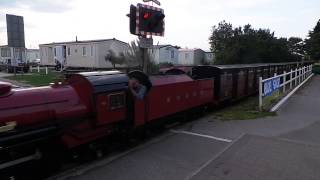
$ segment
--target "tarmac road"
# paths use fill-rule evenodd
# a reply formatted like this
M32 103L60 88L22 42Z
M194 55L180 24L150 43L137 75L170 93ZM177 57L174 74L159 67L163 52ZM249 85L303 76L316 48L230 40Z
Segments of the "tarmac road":
M273 137L278 136L282 134L288 133L292 131L301 129L311 125L316 122L320 122L320 111L316 109L320 106L320 76L315 76L301 89L297 91L295 95L290 98L279 110L276 115L278 116L262 118L264 119L254 120L228 121L218 121L211 118L204 118L198 121L193 122L182 127L182 129L197 133L204 134L232 139L236 139L243 134L252 134L264 136L269 136Z
M318 108L320 104L320 76L316 76L300 90L287 101L280 109L277 116L255 120L239 121L228 121L224 122L213 119L209 116L168 131L163 135L143 145L116 157L109 157L51 178L52 179L85 180L103 180L107 179L132 180L158 180L201 179L205 180L210 179L238 179L248 180L259 179L263 180L272 179L320 179L320 175L317 171L320 167L320 112Z

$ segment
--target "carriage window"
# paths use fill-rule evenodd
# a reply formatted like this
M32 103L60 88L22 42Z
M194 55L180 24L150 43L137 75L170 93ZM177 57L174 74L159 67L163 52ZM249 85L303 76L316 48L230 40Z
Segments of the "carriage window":
M108 97L109 101L109 109L112 110L113 110L125 107L125 94L123 93L118 93L114 94L110 94Z

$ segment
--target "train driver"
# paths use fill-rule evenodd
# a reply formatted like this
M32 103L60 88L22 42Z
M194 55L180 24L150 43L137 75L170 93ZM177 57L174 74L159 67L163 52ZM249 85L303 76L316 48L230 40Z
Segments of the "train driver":
M129 88L133 96L140 100L143 100L144 96L145 97L147 90L146 86L142 85L139 80L135 78L130 78L129 81Z

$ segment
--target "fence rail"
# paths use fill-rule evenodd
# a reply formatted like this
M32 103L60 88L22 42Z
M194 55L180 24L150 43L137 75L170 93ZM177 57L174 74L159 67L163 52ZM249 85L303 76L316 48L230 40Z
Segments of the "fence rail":
M44 68L46 76L49 72L50 67L46 66L31 66L29 67L31 74L34 70L35 71L39 73L40 73L42 68L43 70Z
M312 65L308 65L310 66L306 66L293 70L289 72L284 71L284 73L279 75L278 76L275 72L274 76L266 79L264 79L261 77L259 77L259 109L263 111L263 99L264 97L272 95L275 91L281 91L281 89L283 94L290 91L295 87L299 86L302 82L312 75Z

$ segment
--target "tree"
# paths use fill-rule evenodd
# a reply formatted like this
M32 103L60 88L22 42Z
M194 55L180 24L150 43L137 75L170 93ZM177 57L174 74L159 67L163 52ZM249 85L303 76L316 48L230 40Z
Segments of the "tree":
M200 59L200 65L210 65L210 61L209 63L205 58L206 57L204 57Z
M117 54L112 50L109 50L106 56L105 55L105 59L108 63L109 61L113 66L114 70L116 68L116 64L117 64L121 65L125 63L125 56L123 52L122 51L119 55L115 55Z
M306 45L307 51L311 58L311 59L316 60L320 60L320 19L319 19L316 25L313 30L309 32L308 39L306 41Z
M306 50L306 46L305 42L302 38L296 37L290 37L288 40L288 44L289 52L298 59L305 58L307 53Z
M142 62L143 57L143 53L141 48L140 47L140 42L138 41L133 41L129 44L128 49L124 54L125 63L126 63L129 68L133 68L138 69L142 71L143 69L143 60ZM147 74L153 74L158 72L159 70L159 66L155 64L152 56L148 50L145 59L148 63L147 72Z
M225 46L228 41L232 36L233 35L232 24L228 23L227 23L224 21L221 22L217 25L219 26L213 26L212 30L212 34L210 38L209 39L211 46L211 50L214 52L222 51L226 48Z
M255 63L265 63L278 62L295 61L298 59L289 50L288 40L285 38L277 38L274 36L274 32L272 32L268 29L254 29L250 24L240 27L233 28L232 24L222 21L217 26L213 26L211 35L209 38L209 42L212 50L215 54L216 58L215 64L232 64Z

